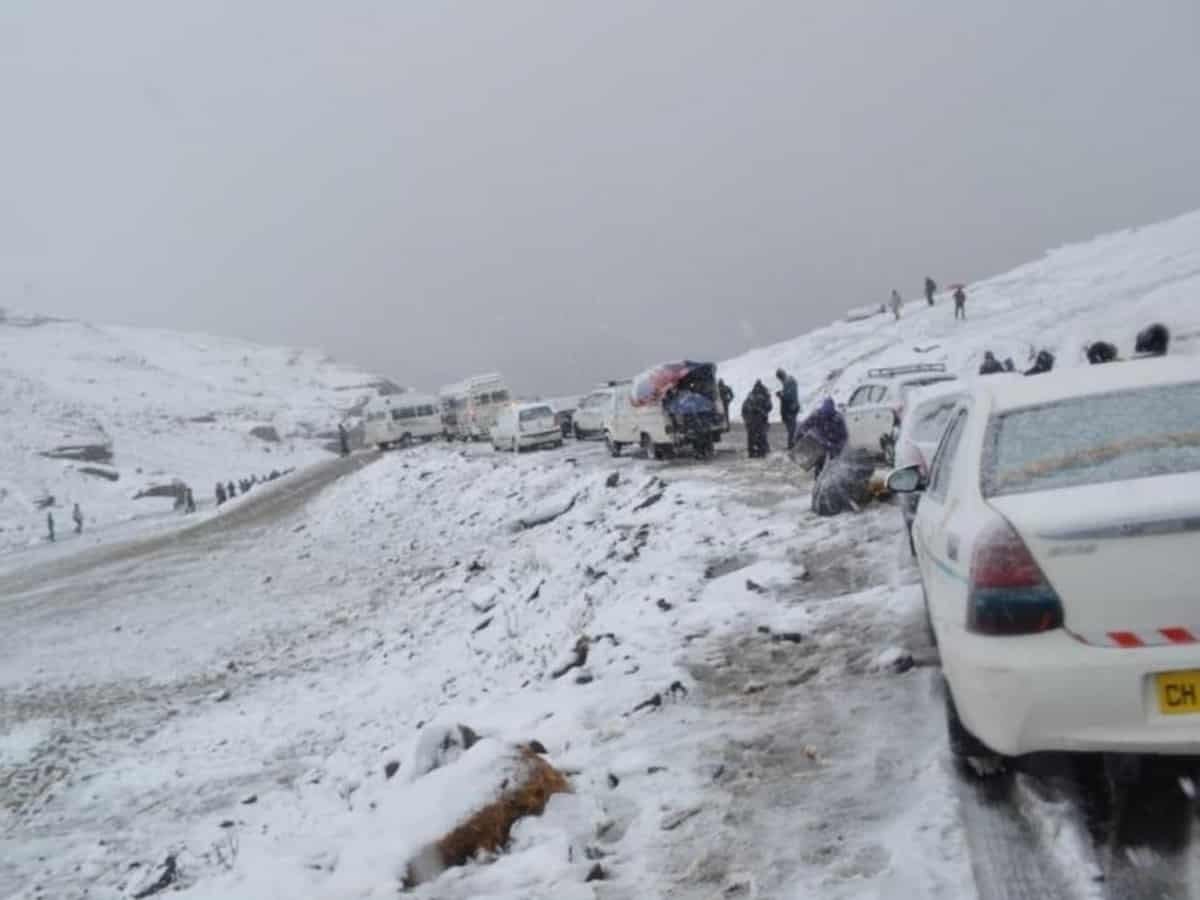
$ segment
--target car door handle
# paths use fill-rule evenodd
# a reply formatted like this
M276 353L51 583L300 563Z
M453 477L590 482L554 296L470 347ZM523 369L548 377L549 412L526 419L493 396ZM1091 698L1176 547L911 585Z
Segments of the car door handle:
M957 561L959 556L959 551L960 541L957 535L952 534L947 536L947 555L950 560Z

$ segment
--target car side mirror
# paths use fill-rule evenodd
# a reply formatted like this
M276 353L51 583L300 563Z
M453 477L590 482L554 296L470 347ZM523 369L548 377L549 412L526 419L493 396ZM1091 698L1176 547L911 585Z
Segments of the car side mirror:
M888 476L886 482L888 490L894 493L916 493L924 490L926 486L925 480L918 465L914 465L893 470Z

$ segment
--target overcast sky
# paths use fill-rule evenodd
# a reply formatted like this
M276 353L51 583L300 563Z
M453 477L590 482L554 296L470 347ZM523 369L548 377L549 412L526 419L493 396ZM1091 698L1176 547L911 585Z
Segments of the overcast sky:
M847 307L885 299L893 285L914 296L927 272L943 283L999 272L1058 244L1200 207L1200 7L1194 0L1033 0L983 4L954 0L677 0L415 2L8 0L0 8L0 304L100 321L230 334L271 343L321 346L336 356L425 389L480 371L502 370L518 390L566 393L670 357L723 358L824 324Z

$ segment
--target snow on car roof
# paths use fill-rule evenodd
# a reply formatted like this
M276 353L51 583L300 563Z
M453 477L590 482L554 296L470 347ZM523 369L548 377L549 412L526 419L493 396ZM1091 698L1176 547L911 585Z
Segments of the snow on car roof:
M949 396L964 395L969 393L970 387L964 380L956 378L951 378L914 389L909 395L908 402L908 408L913 409L927 402Z
M1001 411L1053 402L1071 397L1093 395L1141 387L1200 381L1200 368L1194 358L1167 357L1155 359L1138 359L1098 365L1058 369L1038 376L1000 375L981 376L974 383L975 392L989 397L994 411Z

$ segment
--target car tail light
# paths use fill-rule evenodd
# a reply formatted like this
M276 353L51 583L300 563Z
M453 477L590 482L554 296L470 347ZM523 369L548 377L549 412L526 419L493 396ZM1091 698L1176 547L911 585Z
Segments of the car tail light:
M1006 522L1001 522L984 534L977 545L972 562L967 611L967 630L975 633L991 635L1027 635L1055 629L1063 626L1063 612L1061 602L1027 547L1015 530Z

